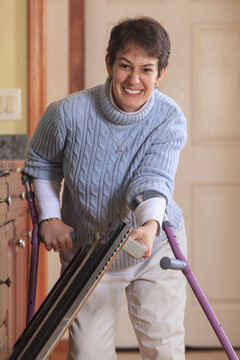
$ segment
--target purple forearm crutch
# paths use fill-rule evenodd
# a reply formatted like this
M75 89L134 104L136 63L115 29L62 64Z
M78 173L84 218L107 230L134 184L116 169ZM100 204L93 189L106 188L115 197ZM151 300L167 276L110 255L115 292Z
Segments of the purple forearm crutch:
M38 238L38 215L37 210L34 193L31 186L30 182L30 178L22 171L22 182L25 187L26 193L26 199L27 199L31 217L33 226L32 236L32 240L30 271L29 285L28 292L27 318L27 325L29 323L35 313L36 296L37 282L38 270L39 252L39 248L40 242Z
M187 261L182 253L178 243L177 242L170 223L167 219L166 214L162 226L165 232L172 250L176 258L177 259L171 259L167 257L162 258L160 262L161 268L165 269L173 269L182 270L198 300L210 323L224 349L230 360L239 360L234 350L221 326L206 297L205 296L198 283Z

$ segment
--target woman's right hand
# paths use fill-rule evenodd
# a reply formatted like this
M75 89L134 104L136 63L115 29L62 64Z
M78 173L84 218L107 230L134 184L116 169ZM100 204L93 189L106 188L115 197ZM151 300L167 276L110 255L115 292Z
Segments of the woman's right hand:
M59 219L52 219L51 221L45 220L42 221L39 226L39 233L41 240L44 244L45 247L49 252L52 248L54 251L64 251L64 250L72 248L73 244L71 237L71 232L73 232L74 231L72 227L67 225Z

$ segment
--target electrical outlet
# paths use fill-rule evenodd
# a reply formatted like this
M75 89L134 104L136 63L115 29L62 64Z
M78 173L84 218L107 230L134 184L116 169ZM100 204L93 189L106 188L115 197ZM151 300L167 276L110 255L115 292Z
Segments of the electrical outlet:
M0 120L4 121L7 120L13 120L13 121L17 120L21 120L21 89L19 88L13 88L11 89L0 89Z

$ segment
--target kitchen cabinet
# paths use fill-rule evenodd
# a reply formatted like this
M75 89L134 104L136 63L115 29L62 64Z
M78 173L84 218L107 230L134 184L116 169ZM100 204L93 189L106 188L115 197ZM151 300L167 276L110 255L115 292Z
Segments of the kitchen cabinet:
M20 171L21 161L8 164L9 171L5 163L5 172L0 178L0 360L5 360L7 355L26 325L27 301L29 246L28 215L27 202L24 198L24 188L21 181L21 175Z

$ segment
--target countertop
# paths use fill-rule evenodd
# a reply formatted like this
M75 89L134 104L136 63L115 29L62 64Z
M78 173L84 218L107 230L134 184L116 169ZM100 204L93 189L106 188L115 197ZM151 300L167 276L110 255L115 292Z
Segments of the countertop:
M22 135L0 135L0 159L1 161L10 160L21 160L25 159L25 155L26 143L28 138L26 134Z

